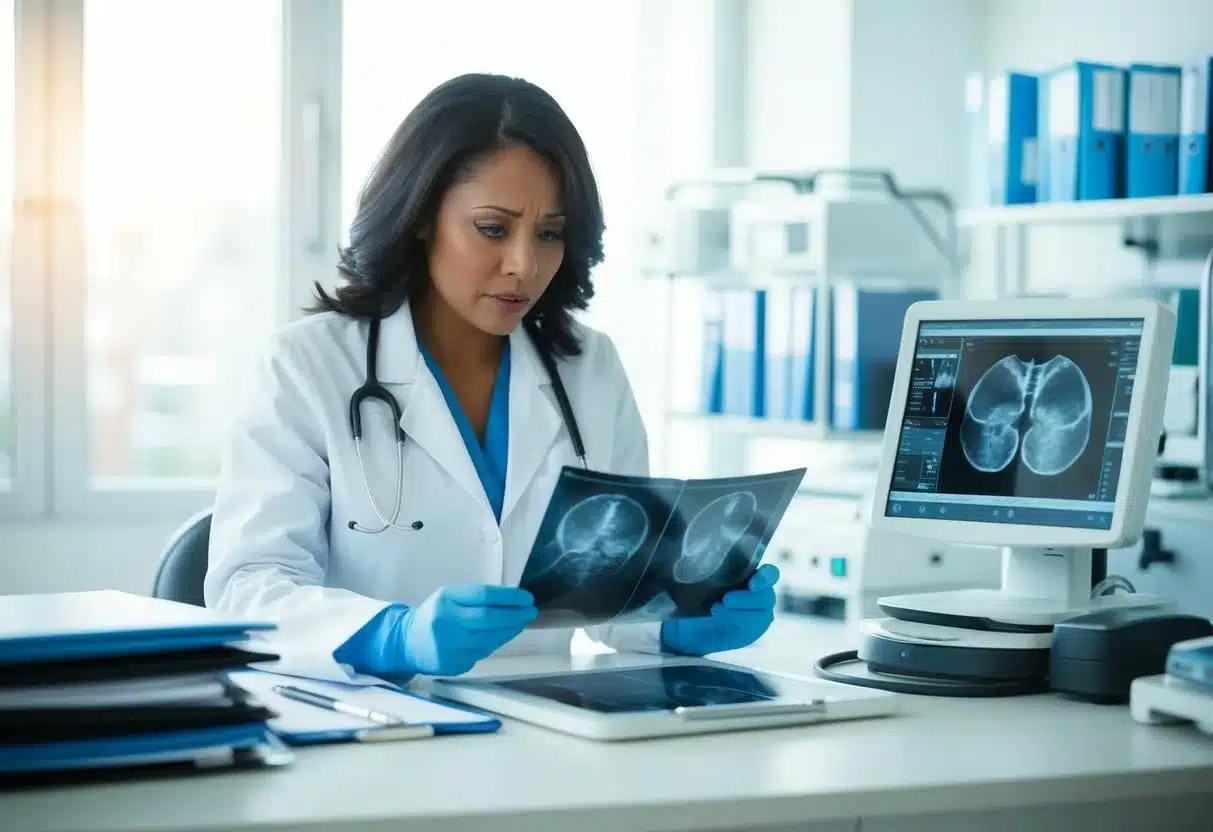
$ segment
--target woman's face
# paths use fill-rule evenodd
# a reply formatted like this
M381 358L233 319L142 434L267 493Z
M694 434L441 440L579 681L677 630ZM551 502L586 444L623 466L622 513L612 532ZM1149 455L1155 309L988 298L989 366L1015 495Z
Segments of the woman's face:
M429 276L440 299L462 319L483 332L496 335L509 335L545 290L562 263L564 252L564 221L557 179L547 162L527 147L512 147L497 151L479 161L469 175L445 193L427 241Z

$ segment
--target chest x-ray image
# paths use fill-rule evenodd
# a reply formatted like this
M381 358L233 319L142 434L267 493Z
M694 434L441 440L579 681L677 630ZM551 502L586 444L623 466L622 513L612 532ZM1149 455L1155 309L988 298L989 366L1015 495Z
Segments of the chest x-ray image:
M949 406L947 451L942 459L940 490L949 493L1012 494L1044 498L1089 499L1100 472L1117 390L1116 344L1076 340L1019 338L1000 341L992 339L964 349Z
M533 627L580 626L607 622L648 621L704 616L727 591L744 586L760 564L762 555L805 474L805 469L734 478L687 480L620 476L566 467L558 480L519 584L533 594L540 614Z

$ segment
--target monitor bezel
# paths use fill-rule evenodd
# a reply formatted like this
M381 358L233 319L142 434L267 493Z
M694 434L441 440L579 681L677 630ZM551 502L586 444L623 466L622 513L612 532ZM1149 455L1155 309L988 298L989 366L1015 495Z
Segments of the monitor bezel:
M1161 302L1149 299L1080 299L1033 298L992 301L925 301L912 304L905 317L870 517L872 527L917 538L928 538L953 543L1009 547L1046 547L1109 548L1131 544L1140 536L1162 424L1163 408L1175 331L1174 313ZM920 326L924 323L958 321L1118 319L1143 319L1143 329L1128 422L1125 447L1110 528L1101 529L890 516L885 514Z

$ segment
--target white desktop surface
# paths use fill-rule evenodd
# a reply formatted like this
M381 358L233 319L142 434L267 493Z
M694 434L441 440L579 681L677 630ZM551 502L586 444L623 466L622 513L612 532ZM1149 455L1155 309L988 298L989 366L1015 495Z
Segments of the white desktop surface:
M276 770L0 794L0 829L10 832L29 830L333 830L610 830L761 829L855 830L909 829L996 829L1095 828L1095 811L1123 823L1136 812L1147 826L1125 825L1118 828L1187 828L1185 819L1213 809L1213 740L1189 726L1148 727L1134 723L1126 706L1097 706L1045 695L999 699L907 698L900 717L623 743L597 743L508 720L499 733L369 745L347 744L299 749L293 765ZM814 657L854 645L855 634L833 627L782 618L755 648L719 656L724 660L810 675ZM567 668L570 659L534 657L484 662L479 672ZM1068 819L1035 822L1033 813L1056 804L1070 804ZM1157 813L1181 805L1187 808L1168 821Z

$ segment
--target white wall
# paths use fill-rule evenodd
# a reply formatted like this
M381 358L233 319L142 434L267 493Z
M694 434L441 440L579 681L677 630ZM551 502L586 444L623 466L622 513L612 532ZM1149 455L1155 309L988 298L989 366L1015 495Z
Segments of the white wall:
M1213 4L1205 0L1035 0L989 0L988 23L985 40L985 66L991 70L1021 69L1028 72L1044 70L1073 59L1126 63L1131 61L1164 62L1213 54Z
M747 153L750 166L772 169L798 169L846 164L849 158L850 116L849 88L851 43L851 0L750 0L748 29L747 116Z
M139 593L150 592L160 553L179 523L174 519L168 522L131 524L101 521L89 522L50 522L22 523L6 521L0 529L0 594L73 591L110 588Z

